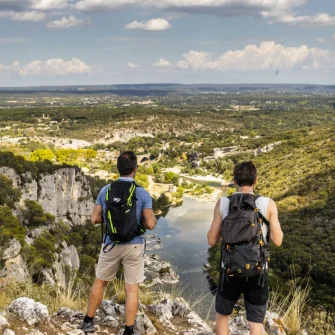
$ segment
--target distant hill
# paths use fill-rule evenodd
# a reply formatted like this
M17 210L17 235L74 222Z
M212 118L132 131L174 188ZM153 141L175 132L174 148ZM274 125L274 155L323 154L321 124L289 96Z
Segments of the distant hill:
M296 93L306 93L310 94L327 93L335 93L335 85L318 85L296 84L197 84L187 85L172 83L149 84L134 84L112 85L91 85L69 86L47 86L25 87L8 87L0 88L0 93L22 94L39 93L53 93L76 94L113 94L123 96L156 96L196 94L203 93L211 93L225 92L229 93L240 92L253 92Z

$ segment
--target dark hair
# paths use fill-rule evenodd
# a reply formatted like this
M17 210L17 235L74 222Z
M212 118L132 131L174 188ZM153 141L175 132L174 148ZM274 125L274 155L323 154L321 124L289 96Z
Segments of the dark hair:
M120 175L121 176L125 176L130 175L137 166L137 158L134 152L130 151L126 151L126 152L121 153L117 160L117 168Z
M234 169L234 179L237 185L241 187L242 186L252 186L256 182L257 176L257 171L256 167L253 162L249 161L250 162L243 162L236 164L235 168Z

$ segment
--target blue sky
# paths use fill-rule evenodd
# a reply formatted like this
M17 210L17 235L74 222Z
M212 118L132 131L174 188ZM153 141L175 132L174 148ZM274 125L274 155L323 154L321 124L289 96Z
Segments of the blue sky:
M301 83L334 84L335 64L335 2L330 0L131 0L0 0L0 86L64 85L87 84L107 84L157 82L200 83Z

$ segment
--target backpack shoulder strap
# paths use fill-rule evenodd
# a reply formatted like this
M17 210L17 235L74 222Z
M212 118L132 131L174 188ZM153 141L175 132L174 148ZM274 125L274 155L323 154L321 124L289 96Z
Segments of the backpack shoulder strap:
M107 188L105 197L105 201L108 201L109 199L110 192L115 184L117 183L117 180L112 182L111 183L108 188Z

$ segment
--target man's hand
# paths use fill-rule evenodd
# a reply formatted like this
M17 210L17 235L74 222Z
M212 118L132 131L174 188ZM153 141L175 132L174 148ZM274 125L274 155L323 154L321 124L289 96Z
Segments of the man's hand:
M212 247L217 244L220 239L220 232L222 220L220 212L220 200L218 200L214 210L214 217L212 222L211 227L209 231L207 236L208 240L208 244Z
M152 230L155 228L157 221L157 220L152 209L143 209L143 219L142 221L146 229L151 230Z
M102 213L102 206L100 205L95 204L91 215L91 220L93 225L98 224L103 222Z

